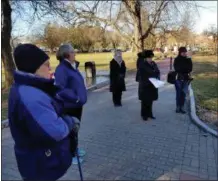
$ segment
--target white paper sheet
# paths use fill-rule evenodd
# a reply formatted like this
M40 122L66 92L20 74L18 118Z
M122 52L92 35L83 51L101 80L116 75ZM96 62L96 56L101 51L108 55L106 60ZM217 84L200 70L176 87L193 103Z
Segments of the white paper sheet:
M164 86L165 82L159 80L155 78L149 78L149 80L156 88L160 88L160 87Z

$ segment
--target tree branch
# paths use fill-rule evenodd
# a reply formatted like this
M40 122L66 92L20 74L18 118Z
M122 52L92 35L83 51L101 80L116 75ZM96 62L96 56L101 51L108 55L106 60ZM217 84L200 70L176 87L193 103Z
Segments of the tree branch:
M119 10L118 15L116 19L115 20L104 18L99 17L94 14L96 13L90 12L85 13L79 12L78 11L75 7L71 7L74 13L80 18L84 19L88 19L100 21L104 23L108 26L111 26L119 35L125 39L125 41L130 42L132 42L132 39L128 37L130 36L125 36L120 30L117 24L117 20L118 20L121 14L121 4L120 7L120 12Z
M149 26L147 30L140 38L142 40L144 40L150 33L152 29L156 27L160 20L160 18L162 11L166 8L168 3L170 2L168 1L163 0L162 2L161 0L161 3L154 16L154 18L152 22Z

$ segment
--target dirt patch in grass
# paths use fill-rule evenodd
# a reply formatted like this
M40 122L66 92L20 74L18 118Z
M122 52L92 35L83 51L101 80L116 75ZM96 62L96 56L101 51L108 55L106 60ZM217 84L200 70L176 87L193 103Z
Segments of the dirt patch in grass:
M218 123L217 119L218 115L216 111L209 110L205 109L198 105L197 106L197 113L200 119L204 121L211 126L217 130L218 130Z

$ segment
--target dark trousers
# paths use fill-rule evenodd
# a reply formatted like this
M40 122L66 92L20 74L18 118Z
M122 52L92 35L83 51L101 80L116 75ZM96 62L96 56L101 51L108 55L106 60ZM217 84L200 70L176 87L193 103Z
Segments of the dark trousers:
M150 102L145 101L141 101L141 116L145 118L152 117L153 116L152 109L153 101L148 101Z
M113 92L112 95L114 105L121 105L122 93L122 91L116 91L118 92Z
M78 146L78 133L75 135L72 131L71 133L71 137L74 139L71 139L71 144L72 156L74 157L76 156L75 152ZM81 123L81 122L83 107L79 107L81 108L77 108L71 109L70 114L78 119L79 119L80 123Z
M176 105L179 109L180 108L184 107L186 95L188 91L188 82L186 81L176 80L175 84L176 92Z
M81 121L82 115L83 107L78 107L80 108L75 108L67 110L66 114L67 114L71 116L76 117L78 120L79 118L80 123Z

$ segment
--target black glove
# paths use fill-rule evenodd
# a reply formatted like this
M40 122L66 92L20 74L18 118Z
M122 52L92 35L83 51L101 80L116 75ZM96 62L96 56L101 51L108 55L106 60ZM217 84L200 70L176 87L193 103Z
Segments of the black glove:
M67 115L63 115L64 111L63 113L64 109L63 106L60 102L56 101L52 101L52 105L53 105L55 110L58 116L62 117L63 121L67 124L70 131L69 135L70 141L70 150L72 154L73 158L75 155L75 154L78 144L78 133L80 126L80 122L78 118Z
M79 134L78 133L80 126L80 122L76 117L72 117L68 115L64 115L62 116L61 116L65 123L67 124L70 131L70 132L74 132L75 134Z
M80 122L78 118L74 117L72 117L74 121L74 126L72 130L74 132L75 132L77 135L80 127Z

